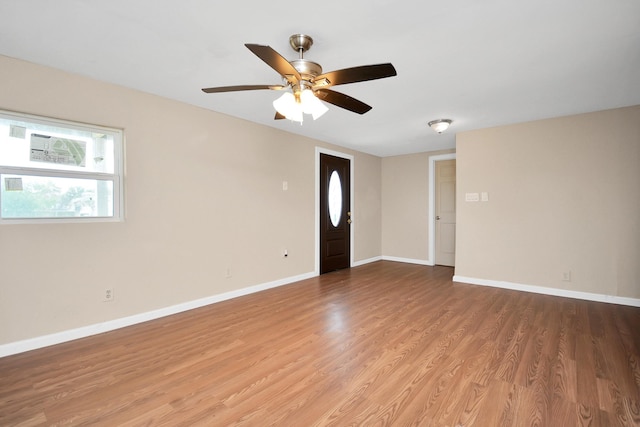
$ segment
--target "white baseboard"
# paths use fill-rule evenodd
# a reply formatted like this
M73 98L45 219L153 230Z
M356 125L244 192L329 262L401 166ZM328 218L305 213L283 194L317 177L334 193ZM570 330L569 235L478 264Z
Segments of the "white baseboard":
M500 288L541 294L557 296L585 300L599 302L610 303L629 306L640 307L640 299L600 294L577 291L546 287L522 284L510 282L473 278L455 275L453 275L453 281L463 283Z
M0 345L0 357L3 357L70 341L106 332L190 310L242 296L285 285L314 277L318 274L312 272L216 295L118 319L20 341ZM558 296L600 302L640 307L640 299L599 294L499 281L466 277L454 275L453 281L464 283ZM401 262L424 265L432 265L428 261L394 257L382 256L354 262L353 267L381 260Z
M106 332L190 310L223 301L304 280L316 276L316 272L304 274L253 286L208 297L171 306L122 318L42 336L6 344L0 345L0 357L3 357L28 351L66 342Z
M353 261L352 267L355 267L371 263L382 260L383 258L380 256L376 257L375 257L367 259L354 262Z
M398 262L402 262L407 263L423 265L432 266L435 264L430 260L423 260L406 258L396 257L386 256L382 256L383 261L384 260Z

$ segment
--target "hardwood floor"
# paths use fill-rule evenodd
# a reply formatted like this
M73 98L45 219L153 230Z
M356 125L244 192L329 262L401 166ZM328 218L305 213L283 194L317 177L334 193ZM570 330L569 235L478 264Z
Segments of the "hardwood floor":
M451 268L421 266L383 261L326 275L105 334L0 359L0 426L64 425L140 426L144 425L263 426L394 425L437 426L593 426L640 425L640 308L636 308L454 283Z

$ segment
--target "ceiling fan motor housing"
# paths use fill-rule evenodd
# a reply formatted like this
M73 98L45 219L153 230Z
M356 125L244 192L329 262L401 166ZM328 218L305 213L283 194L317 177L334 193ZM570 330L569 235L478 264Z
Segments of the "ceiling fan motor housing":
M290 62L300 74L303 79L307 80L311 80L318 75L322 73L322 67L317 63L304 59L299 59L290 61Z
M315 77L322 74L322 67L318 63L304 59L302 54L312 47L313 40L310 36L302 34L295 34L290 37L289 41L292 48L293 49L300 54L300 58L295 60L290 61L291 65L297 70L301 77L301 81L294 85L293 86L294 93L298 94L305 89L312 89Z

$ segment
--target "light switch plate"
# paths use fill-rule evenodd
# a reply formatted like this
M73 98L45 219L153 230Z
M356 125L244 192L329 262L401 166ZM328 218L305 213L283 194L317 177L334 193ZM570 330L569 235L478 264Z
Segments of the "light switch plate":
M465 201L468 202L475 202L479 201L479 194L477 193L466 193L465 196Z

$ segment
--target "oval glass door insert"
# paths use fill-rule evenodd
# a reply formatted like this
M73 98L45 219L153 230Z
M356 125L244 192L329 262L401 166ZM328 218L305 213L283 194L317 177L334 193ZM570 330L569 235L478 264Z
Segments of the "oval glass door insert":
M332 223L334 227L337 227L340 222L342 207L342 187L339 175L338 175L337 171L334 170L331 175L329 181L328 202L328 206L331 223Z

